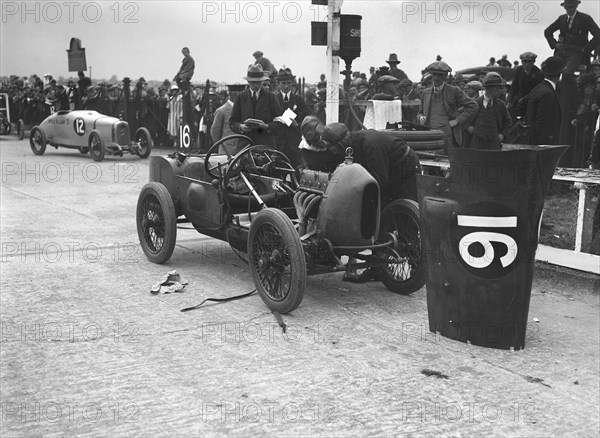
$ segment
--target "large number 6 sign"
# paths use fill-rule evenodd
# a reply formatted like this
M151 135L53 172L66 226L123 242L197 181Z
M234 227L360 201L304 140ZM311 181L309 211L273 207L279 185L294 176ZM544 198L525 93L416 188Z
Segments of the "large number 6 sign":
M463 260L471 267L480 269L488 267L494 260L495 252L491 242L499 242L503 244L507 247L507 253L499 259L503 267L509 266L516 258L518 251L518 245L512 237L502 233L483 231L469 233L459 241L459 252ZM513 216L507 217L494 217L476 216L458 215L457 219L459 226L467 227L490 228L516 228L517 224L517 217ZM469 248L473 243L478 243L482 245L484 249L484 256L476 257L469 253Z

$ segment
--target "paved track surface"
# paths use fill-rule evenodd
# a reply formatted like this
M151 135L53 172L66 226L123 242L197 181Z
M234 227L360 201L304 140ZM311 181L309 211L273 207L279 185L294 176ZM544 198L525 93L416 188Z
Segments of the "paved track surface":
M44 156L33 156L28 143L3 136L0 143L2 166L1 211L2 252L1 275L1 404L0 433L3 437L58 436L311 436L322 437L373 436L599 436L599 411L599 278L538 264L533 288L525 350L514 352L475 347L437 336L428 330L425 288L407 297L390 293L379 283L353 285L341 282L341 274L310 277L302 306L284 319L289 328L285 335L258 296L183 313L179 311L208 297L224 297L254 289L249 270L225 244L189 230L178 230L178 243L171 261L161 266L147 262L137 242L135 208L139 191L148 179L148 161L133 157L113 158L97 163L73 150L49 148ZM173 268L190 281L184 293L153 296L149 288ZM445 376L425 376L423 369L435 370Z

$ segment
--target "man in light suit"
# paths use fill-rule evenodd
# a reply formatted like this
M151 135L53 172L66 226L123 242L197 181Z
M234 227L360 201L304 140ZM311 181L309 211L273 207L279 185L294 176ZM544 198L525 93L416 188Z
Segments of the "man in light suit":
M561 107L557 96L556 87L561 75L565 69L562 58L553 55L542 63L542 72L544 73L545 79L530 92L527 99L527 123L529 127L527 138L528 144L535 145L553 145L558 144L561 116Z
M234 84L232 85L228 85L228 92L225 92L226 102L215 111L214 118L211 128L211 136L213 144L225 137L235 134L230 128L229 123L233 107L233 102L236 98L238 93L244 90L245 85L241 84ZM219 154L225 154L227 149L231 155L235 155L239 150L238 143L234 140L228 140L219 146Z
M562 15L544 31L544 35L551 49L555 51L554 55L562 58L566 66L564 74L566 76L574 74L578 67L582 64L589 66L591 52L595 50L597 56L600 51L600 29L591 16L577 11L578 5L582 2L579 0L566 0L560 5L564 7L566 14ZM554 33L559 30L559 37L557 41L554 37ZM588 40L588 33L592 35L592 40Z
M233 132L248 136L257 145L266 145L276 148L276 136L281 128L282 123L274 120L281 115L282 111L275 95L262 87L263 83L268 77L259 64L249 65L248 74L244 77L248 82L248 88L237 96L233 105L232 112L230 119L230 127ZM249 119L253 119L257 123L245 123Z
M444 132L444 149L447 153L450 148L463 146L463 135L469 123L476 113L478 108L477 104L458 87L446 83L447 76L452 70L449 65L442 61L437 61L429 65L425 70L432 75L433 86L424 90L421 101L421 106L417 118L419 123Z

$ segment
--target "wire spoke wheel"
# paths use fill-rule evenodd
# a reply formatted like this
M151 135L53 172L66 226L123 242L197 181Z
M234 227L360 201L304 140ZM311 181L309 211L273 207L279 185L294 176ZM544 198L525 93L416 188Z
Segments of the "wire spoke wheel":
M148 129L144 127L139 127L136 133L136 140L139 146L138 154L140 158L147 158L150 154L153 147L153 141Z
M176 240L176 214L172 199L168 191L164 185L152 181L143 188L138 200L137 209L137 225L138 235L142 248L148 259L155 263L161 264L165 262L169 259L173 252Z
M407 295L420 289L425 284L426 274L424 245L420 229L420 219L418 205L412 200L395 200L386 206L382 212L380 226L380 240L384 240L387 234L393 234L397 241L397 246L393 248L400 257L399 263L392 251L380 251L378 255L389 259L391 263L377 268L381 280L387 288L394 292Z
M97 131L91 131L89 138L89 150L91 157L92 155L93 160L99 162L103 160L105 155L105 145L103 139Z
M249 263L254 282L261 297L271 310L284 314L293 311L302 301L306 280L306 263L302 245L291 220L281 210L267 208L257 214L251 225L248 240Z
M45 151L47 142L45 134L40 128L36 126L31 130L30 135L30 145L32 152L36 155L43 155Z

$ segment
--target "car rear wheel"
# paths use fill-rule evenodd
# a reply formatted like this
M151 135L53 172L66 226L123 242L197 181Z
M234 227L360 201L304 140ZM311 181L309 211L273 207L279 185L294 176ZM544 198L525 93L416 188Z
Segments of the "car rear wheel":
M147 128L143 127L137 128L135 139L138 144L140 148L138 154L140 158L147 158L150 154L153 147L153 141L149 132Z
M157 182L150 182L143 187L138 199L136 215L137 231L141 246L146 256L151 262L159 264L165 263L171 256L175 247L177 230L177 219L174 204L168 189L162 184Z
M105 155L105 145L103 139L97 131L91 131L89 138L89 150L92 157L94 161L101 162Z
M86 154L88 153L90 149L87 147L79 147L78 149L81 154Z
M32 128L30 135L30 146L32 150L35 155L43 155L45 151L47 142L45 134L38 126Z
M420 217L418 204L411 200L402 199L392 201L382 211L380 224L379 239L383 242L389 234L393 234L398 244L393 248L397 254L382 250L377 254L393 261L398 254L404 261L400 263L392 263L377 268L378 277L386 287L393 292L404 295L410 294L422 288L426 280L426 269L424 245L420 229Z
M21 119L20 118L17 122L16 126L17 128L17 135L19 140L23 140L24 139L25 129L24 121Z
M295 310L302 301L307 278L305 254L298 234L292 222L287 215L278 209L267 208L260 211L251 223L248 239L248 254L251 273L257 289L261 297L270 310L285 314Z

